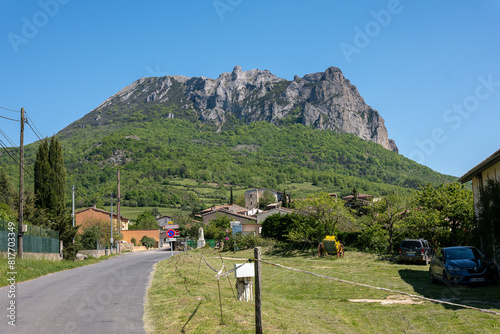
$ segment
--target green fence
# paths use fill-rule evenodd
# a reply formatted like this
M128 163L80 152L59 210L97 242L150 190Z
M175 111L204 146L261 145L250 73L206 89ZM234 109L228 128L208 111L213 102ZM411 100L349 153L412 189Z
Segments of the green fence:
M60 242L59 241L59 232L37 226L27 225L27 231L23 235L23 252L44 253L59 253ZM13 248L17 253L17 228L18 223L14 223L14 226L8 222L0 219L0 251L7 252L9 248ZM9 237L13 237L11 233L15 233L15 247L9 247ZM8 229L12 229L12 231Z
M187 246L193 248L197 248L197 241L195 240L187 240ZM210 247L213 248L215 247L215 240L211 239L207 239L206 241L205 239L205 244Z

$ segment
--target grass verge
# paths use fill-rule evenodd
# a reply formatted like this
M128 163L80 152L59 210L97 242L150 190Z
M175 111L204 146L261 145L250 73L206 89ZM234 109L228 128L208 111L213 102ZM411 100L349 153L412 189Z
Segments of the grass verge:
M497 333L500 329L500 316L446 305L427 302L380 290L347 284L273 266L262 264L262 310L264 333L271 333L429 333L442 332L465 333ZM146 327L149 333L254 333L254 302L240 302L235 300L233 293L235 282L234 273L218 282L213 271L201 259L201 249L187 253L181 253L157 264L145 306ZM272 255L264 250L263 260L328 276L370 285L492 310L500 312L500 289L496 286L450 287L440 284L431 284L428 279L427 266L398 264L380 260L377 256L349 251L343 259L330 258L318 259L309 254L299 254L283 256ZM234 265L254 256L252 249L235 253L222 253L226 267L231 270ZM222 261L216 250L204 250L204 256L209 264L218 271L221 267ZM219 302L218 284L220 284L222 307L222 317Z

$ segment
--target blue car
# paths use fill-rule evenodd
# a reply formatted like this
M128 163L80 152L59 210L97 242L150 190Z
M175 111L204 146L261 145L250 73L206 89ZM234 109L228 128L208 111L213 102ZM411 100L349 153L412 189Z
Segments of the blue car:
M441 249L435 253L430 263L429 274L431 282L436 283L439 279L446 284L475 283L497 283L499 279L499 274L498 267L481 253L477 248L470 246L462 246L458 247L449 247Z

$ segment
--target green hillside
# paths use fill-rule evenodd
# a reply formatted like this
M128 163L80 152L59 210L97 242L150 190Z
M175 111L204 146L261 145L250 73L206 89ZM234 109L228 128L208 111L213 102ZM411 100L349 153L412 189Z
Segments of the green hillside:
M229 195L229 185L235 185L235 197L245 189L263 187L281 190L288 189L294 197L301 197L314 190L322 190L347 195L355 187L361 192L376 195L384 195L393 191L407 192L429 182L436 184L455 181L454 177L442 175L371 142L364 141L353 135L315 129L298 124L281 128L266 122L235 125L233 129L217 133L209 126L187 120L157 118L151 121L129 122L120 127L115 124L104 126L73 129L71 135L62 138L66 166L68 174L68 200L70 184L77 187L76 199L77 208L94 204L108 205L111 191L116 193L116 171L120 168L122 204L126 206L159 206L176 208L190 211L194 208L206 207L214 203L225 203ZM26 170L32 169L35 151L38 145L34 143L26 149ZM8 165L11 175L17 175L16 165L4 154L1 158L2 166ZM27 183L32 183L31 176L27 175Z

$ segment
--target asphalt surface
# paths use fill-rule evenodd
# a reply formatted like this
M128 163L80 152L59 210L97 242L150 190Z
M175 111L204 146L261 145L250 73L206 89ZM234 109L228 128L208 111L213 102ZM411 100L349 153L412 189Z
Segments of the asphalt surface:
M10 287L0 288L0 333L14 333L23 334L38 333L107 334L144 333L143 321L145 293L154 264L170 257L170 250L155 250L135 253L127 253L90 265L52 274L30 281L16 284L15 290L15 327L9 325L10 303L9 295Z

